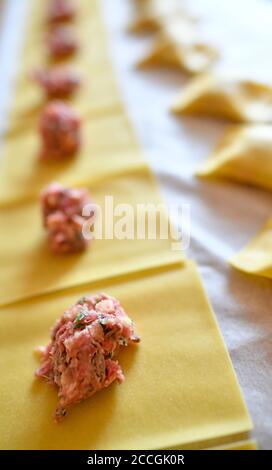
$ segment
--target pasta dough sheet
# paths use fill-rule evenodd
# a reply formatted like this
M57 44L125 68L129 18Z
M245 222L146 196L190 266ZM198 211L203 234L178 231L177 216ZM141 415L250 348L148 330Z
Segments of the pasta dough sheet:
M195 265L189 261L183 268L173 265L146 273L139 272L124 276L117 281L108 280L56 294L30 300L1 310L1 323L6 326L0 330L0 360L1 368L0 391L2 403L0 414L0 449L154 449L175 446L190 447L202 441L230 436L246 432L252 427L230 360L201 284ZM114 385L75 407L61 424L57 425L52 416L57 402L56 389L32 377L38 361L33 352L35 346L48 343L49 329L64 310L84 294L103 290L118 298L128 313L136 322L142 341L138 348L129 347L120 356L120 362L125 372L126 380L121 386Z
M240 270L248 273L266 277L272 279L272 218L271 218L261 232L257 235L255 239L248 244L243 250L232 258L230 262L232 266Z
M0 280L0 305L16 301L36 295L54 291L92 281L119 276L123 274L174 261L179 262L182 257L182 252L172 248L171 232L169 239L160 238L160 221L168 228L168 221L166 210L161 210L159 219L159 212L156 222L154 235L157 239L148 239L148 230L152 228L152 223L142 222L141 216L136 223L138 204L154 204L155 209L161 202L160 196L152 175L146 171L112 178L99 185L89 189L94 202L101 207L101 215L99 219L102 223L102 239L96 238L84 252L71 255L55 255L50 252L47 242L46 232L42 225L42 220L39 202L31 203L14 207L12 211L8 208L1 210L0 215L0 226L4 228L0 233L0 257L1 261ZM146 231L141 233L144 239L137 238L137 229L142 226ZM111 225L119 222L119 226L113 225L111 240ZM110 205L113 204L113 218L111 214ZM104 196L113 198L111 202ZM163 238L169 235L162 233ZM118 206L125 203L125 207Z
M185 86L180 94L176 99L172 107L172 111L176 114L185 114L202 116L220 118L235 122L255 122L264 123L272 121L272 87L263 83L245 80L234 77L224 77L219 74L207 73L195 78Z
M81 40L83 48L75 62L86 72L86 83L73 102L84 118L82 150L75 157L63 162L41 162L38 158L41 144L37 130L37 122L40 106L43 102L41 91L29 80L29 74L35 65L46 65L46 56L43 46L47 2L33 2L33 14L26 41L11 118L11 127L2 150L0 181L0 205L5 206L9 204L36 199L44 186L54 179L65 185L96 185L116 175L145 171L146 165L139 152L139 146L123 108L108 55L105 32L99 9L99 2L82 0L80 7L81 13L77 21L76 30L82 35ZM32 46L37 43L37 48Z
M16 203L31 199L37 199L43 187L53 180L57 180L65 185L73 185L100 184L105 179L111 179L115 175L143 171L148 171L147 167L140 154L139 147L127 118L123 112L106 115L96 119L85 120L83 127L83 139L82 148L78 155L60 162L49 161L47 162L39 160L39 153L41 146L40 139L36 129L30 129L19 135L6 138L3 150L4 156L1 167L0 178L0 205L4 206L12 203Z
M210 449L213 450L257 450L257 445L255 441L252 441L248 440L250 441L241 442L232 444L228 446L224 446L216 448Z
M272 140L271 136L272 126L268 125L244 126L232 127L226 131L214 152L209 159L204 162L197 171L197 175L203 177L225 177L240 182L271 190L272 188Z
M226 439L227 438L223 438L221 442L230 440L230 442L223 445L219 445L220 438L215 440L219 443L217 445L213 447L209 446L203 447L203 444L199 443L195 445L192 444L188 446L190 447L185 446L185 449L194 450L217 450L215 451L222 450L257 450L257 445L255 441L251 440L239 440L239 436L236 436L237 440L235 442L231 441L232 440L234 436L230 436ZM184 450L184 446L178 445L180 446L175 446L168 449L169 450ZM245 435L246 437L246 432Z
M120 111L122 105L115 79L109 60L107 46L107 38L99 10L99 2L92 0L80 0L79 5L79 11L74 27L80 42L80 50L73 58L57 62L80 72L82 76L82 86L69 101L74 108L78 110L83 118L98 116ZM47 100L43 91L30 77L34 70L45 69L56 64L49 59L46 47L46 37L47 31L45 22L48 5L46 1L32 2L32 13L25 45L23 51L17 82L15 98L12 106L8 134L15 135L35 126L39 115Z

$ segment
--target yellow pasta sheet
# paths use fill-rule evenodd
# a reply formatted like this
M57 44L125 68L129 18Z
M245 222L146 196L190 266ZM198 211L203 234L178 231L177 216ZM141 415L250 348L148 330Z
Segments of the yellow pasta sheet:
M65 185L94 185L99 184L106 179L110 179L115 175L127 174L133 171L142 172L148 171L145 163L141 157L137 143L128 120L123 112L119 112L94 119L85 120L83 127L83 142L81 152L74 157L61 162L49 161L44 162L39 159L40 139L36 129L32 127L19 135L7 137L4 144L4 156L1 167L0 178L0 207L32 199L37 199L43 187L55 179Z
M226 349L204 292L194 264L189 262L183 266L169 265L145 273L139 272L121 277L117 280L105 280L64 292L27 301L1 310L0 350L1 377L0 382L1 408L0 413L0 448L5 449L144 449L167 448L173 446L197 446L197 442L233 436L247 432L252 426ZM56 424L52 418L57 400L56 389L32 376L39 363L33 351L36 345L48 343L49 329L62 312L84 294L97 291L105 291L119 299L129 314L135 321L142 340L139 346L126 348L119 358L125 372L126 380L122 385L114 385L73 408L61 424Z
M226 130L225 134L212 154L200 167L197 171L197 175L203 177L225 177L241 183L244 183L271 190L272 188L272 137L271 139L272 126L268 125L234 126Z
M81 90L71 102L79 110L83 120L83 147L77 156L62 162L40 162L39 157L41 144L37 128L37 119L46 102L39 87L32 83L29 77L30 72L39 65L45 67L47 62L44 46L45 22L47 2L33 2L32 22L29 29L13 105L9 130L3 146L0 170L0 205L36 199L44 185L56 179L65 185L77 185L94 184L115 174L141 170L146 165L141 158L138 145L122 106L121 100L114 81L114 76L107 52L105 32L99 11L99 2L81 0L76 30L81 36L82 51L71 62L71 66L77 66L85 75L85 80Z
M247 440L249 441L239 442L235 444L232 444L228 446L219 447L211 449L212 450L257 450L257 445L255 441Z
M43 90L30 78L34 70L45 70L56 65L64 65L79 72L82 76L82 87L69 101L74 108L79 111L83 118L105 115L121 110L121 102L115 80L114 74L111 68L107 48L107 39L99 10L99 2L95 0L80 0L78 12L75 23L73 27L80 44L80 50L70 59L54 62L49 58L46 43L48 31L46 27L46 15L48 11L48 2L41 0L37 2L30 1L30 13L27 25L27 35L19 68L15 96L11 111L8 133L12 135L23 132L30 127L34 129L37 124L37 119L47 100Z
M257 445L255 441L249 439L245 440L239 440L243 435L244 439L247 435L247 433L242 433L242 435L236 435L234 443L232 440L234 436L230 436L223 438L217 438L210 441L210 446L209 444L207 448L207 440L203 443L200 442L198 443L186 445L181 446L181 445L168 448L168 450L217 450L215 451L222 450L257 450ZM219 445L220 441L226 443L223 445ZM217 445L211 446L217 442Z
M232 266L238 269L247 273L265 277L272 279L272 219L270 219L261 232L239 253L232 258L230 262Z
M55 255L50 252L47 244L46 233L42 225L41 212L39 201L14 207L11 211L9 207L0 210L0 226L4 229L0 230L0 257L1 261L0 278L0 305L47 292L50 292L99 279L115 277L123 273L158 265L181 259L181 252L172 250L172 238L167 239L168 234L161 230L161 221L166 228L168 224L166 210L158 211L154 235L158 239L148 239L148 229L152 230L152 222L148 223L143 221L142 216L137 219L137 208L139 204L153 204L155 209L161 202L157 187L151 174L145 170L138 173L128 174L118 177L113 177L100 185L90 188L94 202L101 207L101 214L97 221L102 227L101 237L98 235L86 251L72 255ZM144 239L139 239L137 233L140 228L146 229L143 233ZM112 218L111 203L114 211ZM124 210L120 204L126 204ZM119 221L122 226L115 225ZM111 235L111 222L113 226Z

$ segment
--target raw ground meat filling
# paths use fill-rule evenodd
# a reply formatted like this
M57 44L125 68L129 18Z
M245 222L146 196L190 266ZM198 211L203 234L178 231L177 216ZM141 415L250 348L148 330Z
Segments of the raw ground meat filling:
M123 382L124 378L123 372L116 358L121 347L134 343L138 343L140 339L135 332L134 325L123 309L118 300L105 294L100 294L82 298L73 306L68 309L57 322L52 330L50 343L44 348L39 349L42 353L41 366L36 372L37 377L46 378L50 384L56 385L58 389L59 403L54 416L57 421L61 420L71 406L89 397L108 386L115 381L119 383Z
M66 98L72 95L79 87L81 83L81 75L76 71L67 67L55 67L50 70L39 70L35 71L32 75L34 79L44 90L48 98Z
M73 20L76 14L75 2L74 2L70 0L51 0L51 2L49 10L48 19L49 23L56 23L65 21L69 21Z
M87 248L89 241L84 238L82 231L83 223L87 220L82 217L82 211L84 206L91 203L89 192L85 189L69 189L64 187L57 183L52 183L41 193L41 201L43 220L44 226L47 230L49 246L51 251L56 254L63 254L79 252Z
M65 58L72 55L76 53L79 48L79 44L78 40L74 31L71 27L60 25L62 26L54 26L48 34L47 40L47 44L50 56L54 59L58 59Z
M81 142L81 120L79 115L68 105L60 101L54 101L47 105L41 115L39 128L43 145L41 153L41 158L45 160L60 160L73 155L79 150Z

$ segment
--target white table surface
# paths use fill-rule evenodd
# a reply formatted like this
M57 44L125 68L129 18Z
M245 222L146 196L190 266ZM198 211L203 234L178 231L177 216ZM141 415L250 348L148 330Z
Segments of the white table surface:
M239 273L228 266L227 259L244 245L261 227L272 213L272 193L226 182L214 183L197 181L193 175L196 165L205 159L224 130L225 124L194 118L175 118L168 113L169 105L187 78L176 72L142 72L135 70L134 65L145 51L150 39L130 36L125 32L130 16L130 6L133 0L102 0L105 18L109 33L111 53L125 103L147 159L157 175L166 203L189 203L191 208L191 242L187 255L196 260L228 348L254 424L254 436L262 449L272 449L272 282L267 280ZM219 48L223 58L216 67L222 70L236 70L248 77L272 80L272 2L265 0L195 0L188 3L201 19L199 26L200 34ZM10 100L20 44L28 0L8 0L1 22L0 59L1 80L0 93L0 129L5 129L6 113Z

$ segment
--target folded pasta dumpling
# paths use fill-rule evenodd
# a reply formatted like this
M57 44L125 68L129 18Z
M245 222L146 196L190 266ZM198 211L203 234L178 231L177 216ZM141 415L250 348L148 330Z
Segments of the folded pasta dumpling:
M164 24L161 30L147 55L139 62L139 67L157 65L163 65L176 67L180 68L184 71L191 73L200 73L207 69L215 60L218 56L217 52L214 48L202 41L197 32L195 25L187 19L180 16L170 18L172 19Z
M248 184L263 188L272 190L272 125L252 125L250 126L232 126L227 130L219 144L213 153L195 173L201 177L224 177Z
M218 74L203 74L190 82L182 91L175 101L172 107L172 111L176 114L187 114L221 118L236 122L272 122L272 87L263 83L230 77L223 77Z
M257 237L252 241L239 253L232 258L230 262L231 265L240 270L244 271L248 273L266 277L272 279L272 217Z
M185 9L181 4L181 0L134 0L134 18L132 22L129 27L129 31L137 33L143 31L159 31L163 23L168 21L169 18L179 15L185 18L189 21L196 21Z

